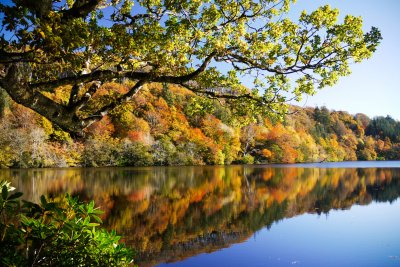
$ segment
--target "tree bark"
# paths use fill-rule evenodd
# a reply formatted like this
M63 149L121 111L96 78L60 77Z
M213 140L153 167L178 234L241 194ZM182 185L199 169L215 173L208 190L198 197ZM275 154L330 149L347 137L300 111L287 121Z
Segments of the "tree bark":
M29 77L31 76L31 72L28 63L15 63L9 65L6 75L3 79L0 80L0 85L9 95L15 102L31 109L35 111L39 114L47 118L65 131L70 133L74 136L83 136L83 132L84 126L77 116L65 106L50 99L39 92L30 88L29 85Z

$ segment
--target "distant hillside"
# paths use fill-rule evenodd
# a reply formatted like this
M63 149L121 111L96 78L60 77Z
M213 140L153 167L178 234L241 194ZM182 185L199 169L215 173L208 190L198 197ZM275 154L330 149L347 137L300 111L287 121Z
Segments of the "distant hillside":
M356 160L389 160L400 159L400 123L389 117L378 117L371 119L363 114L352 115L342 111L331 111L325 107L309 108L289 107L290 112L282 122L272 116L267 118L255 113L251 113L251 107L242 107L212 99L199 97L181 87L152 84L140 91L132 101L124 104L89 128L84 140L73 140L65 133L55 128L44 118L13 102L3 94L0 103L0 167L98 166L190 165L246 163L285 163ZM94 108L97 102L113 102L113 97L127 90L127 85L108 83L96 93L91 104ZM60 102L64 101L70 88L60 88L56 93L47 96Z

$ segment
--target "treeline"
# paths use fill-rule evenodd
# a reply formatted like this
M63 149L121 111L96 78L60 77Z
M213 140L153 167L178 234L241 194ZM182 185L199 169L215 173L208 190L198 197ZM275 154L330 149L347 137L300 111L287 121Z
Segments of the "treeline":
M370 119L364 114L353 115L340 111L330 111L326 107L308 108L290 107L290 114L281 122L273 116L266 117L251 111L251 107L242 107L239 102L232 102L200 97L180 87L160 84L152 84L142 89L131 101L125 103L86 130L86 138L74 139L39 115L13 102L2 91L0 105L0 167L124 166L229 164L236 163L283 163L358 160L392 160L400 158L400 123L389 116ZM98 104L111 103L115 97L127 91L129 82L123 84L108 83L98 90L89 103L94 109ZM53 94L46 96L60 102L67 102L70 88L61 87Z

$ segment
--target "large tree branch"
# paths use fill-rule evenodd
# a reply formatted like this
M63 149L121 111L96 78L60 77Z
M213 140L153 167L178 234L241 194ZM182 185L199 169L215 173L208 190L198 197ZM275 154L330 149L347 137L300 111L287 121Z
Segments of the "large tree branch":
M201 88L197 88L196 84L181 83L180 85L193 92L200 95L204 95L213 98L236 99L245 99L250 100L259 104L265 104L267 105L279 103L279 101L276 101L275 95L273 98L269 99L255 95L254 95L249 92L243 93L232 92L230 93L225 91L231 91L231 88L222 88L224 87L214 89L210 88L205 89Z
M197 69L190 73L183 75L179 76L165 75L159 75L155 73L149 72L127 71L121 71L101 70L95 71L91 73L78 76L71 76L49 81L29 84L32 89L43 88L47 90L61 86L65 85L81 83L86 83L94 81L98 81L105 82L110 81L114 79L128 78L134 80L141 80L147 82L162 82L179 84L193 79L199 75L200 73L204 72L211 60L218 54L214 51L207 56L203 62Z
M267 71L272 73L283 74L287 74L281 70L283 69L271 68L271 67L264 64L260 63L256 61L241 55L232 53L230 53L226 56L228 57L229 61L234 62L241 63L246 65L250 67L246 68L247 69L258 69Z
M296 64L294 64L285 68L280 68L276 67L274 68L268 65L262 63L255 60L250 59L238 54L231 53L228 55L229 61L233 62L234 68L241 70L250 70L255 69L267 71L271 73L274 73L283 75L287 75L301 72L308 69L312 70L318 68L323 65L327 66L331 63L337 62L341 62L343 60L333 60L333 58L341 52L337 50L333 50L335 51L329 53L322 57L318 59L313 63L311 62L313 58L311 57L308 62L303 65L299 66ZM235 65L235 62L247 65L249 67L243 68L238 67L240 66ZM298 57L300 51L299 49L297 57ZM298 61L298 59L295 60Z
M101 83L99 82L94 82L80 99L79 100L77 95L75 95L75 101L72 101L71 103L71 98L68 106L69 107L71 111L75 112L80 110L87 105L88 102L96 92L97 90L101 85ZM76 85L75 84L71 91L71 96L74 90L73 90ZM78 94L78 92L75 93Z
M175 80L176 81L172 83L180 83L188 81L193 79L201 73L204 72L208 65L211 61L217 54L217 53L218 52L214 51L208 55L198 69L186 75L175 77L171 77L176 79L170 80L173 81Z
M274 104L282 104L282 103L276 100L276 93L272 99L268 99L265 97L256 96L251 94L252 93L235 94L223 93L213 90L204 90L196 88L192 85L185 83L180 84L180 85L193 92L196 94L200 95L204 95L210 98L217 99L239 100L240 99L246 100L254 103L257 105L263 106L265 107L272 112L277 114L281 114L282 113L276 111L273 107Z
M123 78L123 72L120 72L108 70L98 70L88 74L84 74L77 76L69 76L49 81L35 83L31 83L30 86L33 89L43 88L48 90L54 88L65 85L68 85L78 83L87 83L93 81L107 81L111 80L115 78Z
M81 87L82 89L83 84L74 84L71 89L70 95L68 103L68 106L71 107L76 103L78 99L78 95L80 91Z
M6 70L4 78L0 79L0 87L4 88L14 101L30 108L50 120L64 130L76 136L82 136L84 129L93 123L99 120L110 111L119 105L131 99L140 89L146 82L163 82L179 84L189 81L193 79L206 70L207 66L217 53L213 52L206 57L201 65L195 70L187 74L179 76L165 75L159 76L153 73L140 72L120 71L102 70L78 76L78 77L73 76L45 82L30 84L28 81L31 74L31 70L28 63L21 62L9 64ZM76 113L86 105L91 97L99 87L100 82L109 81L116 78L125 78L139 81L127 93L119 97L109 104L102 107L86 118L79 118ZM56 102L45 96L36 89L47 88L52 88L73 83L68 104L64 105ZM80 99L78 97L81 83L85 83L94 82ZM18 53L14 56L20 56Z
M101 0L84 0L82 4L82 1L76 1L74 4L70 9L61 11L60 13L63 14L62 19L62 20L66 21L77 18L84 18L91 12L95 10L98 5L103 1Z
M82 132L82 126L78 118L67 107L52 100L37 91L32 90L28 87L27 80L31 70L30 69L27 63L21 63L21 62L10 65L4 78L0 79L0 87L2 87L16 103L21 104L35 111L39 114L47 118L64 130L75 135L80 135Z
M36 61L30 57L32 55L33 51L23 52L7 52L3 50L0 50L0 63L5 64L20 62L31 62Z

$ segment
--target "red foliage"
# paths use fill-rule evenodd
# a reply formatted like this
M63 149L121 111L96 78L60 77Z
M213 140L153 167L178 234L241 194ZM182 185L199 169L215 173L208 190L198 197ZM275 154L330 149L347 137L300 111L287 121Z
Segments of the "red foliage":
M108 115L105 115L101 120L92 124L92 125L87 128L87 132L92 135L101 136L111 136L115 131L115 127L112 121Z
M128 139L134 142L143 142L144 140L144 136L143 132L139 131L130 130L132 131L128 131L127 135Z

